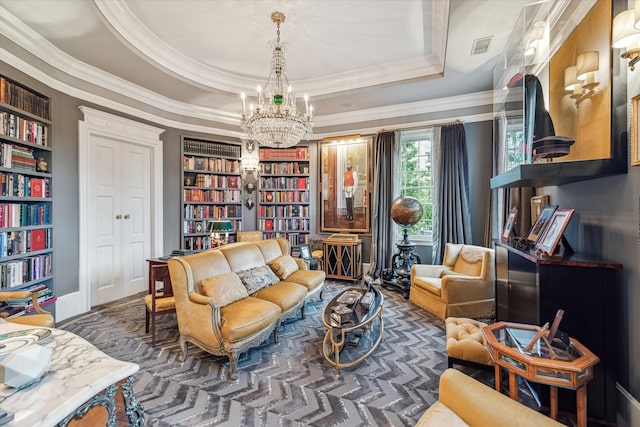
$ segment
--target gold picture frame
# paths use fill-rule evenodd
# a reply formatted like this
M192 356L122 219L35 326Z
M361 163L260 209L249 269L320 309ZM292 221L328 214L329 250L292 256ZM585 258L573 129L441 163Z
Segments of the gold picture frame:
M530 205L531 211L531 224L535 224L538 216L541 213L545 206L550 204L550 195L541 195L539 196L535 196L531 197L530 201L531 207Z
M631 100L632 111L631 130L631 139L630 162L631 166L640 166L640 140L639 136L640 128L640 115L638 111L640 107L639 105L640 99L640 94L636 94Z

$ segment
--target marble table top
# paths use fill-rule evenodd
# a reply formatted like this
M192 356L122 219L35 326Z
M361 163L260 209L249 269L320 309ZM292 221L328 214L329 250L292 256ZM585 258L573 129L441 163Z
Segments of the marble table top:
M14 413L15 419L6 426L48 426L55 425L77 409L82 404L109 386L136 373L140 367L136 364L120 361L107 355L82 338L70 332L50 327L52 334L36 344L49 348L52 352L49 369L38 382L21 390L14 389L0 383L0 409ZM14 324L0 319L0 334L27 329L34 329L30 326Z

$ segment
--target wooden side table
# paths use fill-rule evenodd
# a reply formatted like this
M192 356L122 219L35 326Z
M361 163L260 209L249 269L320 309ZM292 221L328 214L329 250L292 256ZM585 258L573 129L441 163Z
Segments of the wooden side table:
M326 277L347 280L356 281L362 277L362 242L357 235L341 234L334 234L323 241L325 262L324 264Z
M572 338L566 351L560 350L547 346L545 339L538 337L530 349L526 349L528 345L540 330L539 326L506 322L499 322L483 327L482 331L486 339L488 348L495 365L495 389L500 392L501 376L500 367L507 369L509 376L509 385L510 397L518 401L518 392L517 375L529 381L550 385L550 415L552 419L557 419L557 406L558 400L557 387L571 389L576 391L577 414L577 426L586 427L587 401L587 384L593 377L593 367L599 362L599 358L578 341Z

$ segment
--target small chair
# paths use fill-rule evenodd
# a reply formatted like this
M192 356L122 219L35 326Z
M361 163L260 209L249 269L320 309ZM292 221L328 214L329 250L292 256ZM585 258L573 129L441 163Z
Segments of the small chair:
M5 317L7 313L0 313L0 318L5 318L6 321L13 323L33 326L48 327L55 327L55 321L54 316L39 305L38 299L40 292L31 292L26 290L24 291L0 292L0 300L5 302L14 300L31 298L35 314L26 315L12 318Z
M262 240L263 236L263 235L262 231L238 231L237 234L238 242L250 242Z
M152 346L155 346L155 339L156 317L162 315L176 312L175 305L175 300L173 293L169 272L167 264L151 265L149 285L149 293L144 298L146 307L145 326L145 332L148 333L151 325L152 341ZM161 282L163 285L161 289L157 288L157 282Z
M324 266L323 262L324 258L324 249L323 245L324 239L322 238L311 238L311 257L317 262L319 270L324 270Z

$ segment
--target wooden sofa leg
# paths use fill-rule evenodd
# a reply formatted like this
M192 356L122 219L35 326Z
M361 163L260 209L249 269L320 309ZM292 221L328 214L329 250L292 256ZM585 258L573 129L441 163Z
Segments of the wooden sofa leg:
M305 301L302 306L301 309L301 318L304 319L305 319L305 315L306 303L307 305L306 301Z
M233 351L229 354L230 369L230 373L229 375L231 380L236 380L237 378L236 372L237 370L237 366L238 356L237 352Z
M187 349L188 351L187 345L187 341L183 338L182 334L179 339L179 345L182 351L182 354L180 358L179 359L180 362L184 362L186 360L187 356Z

